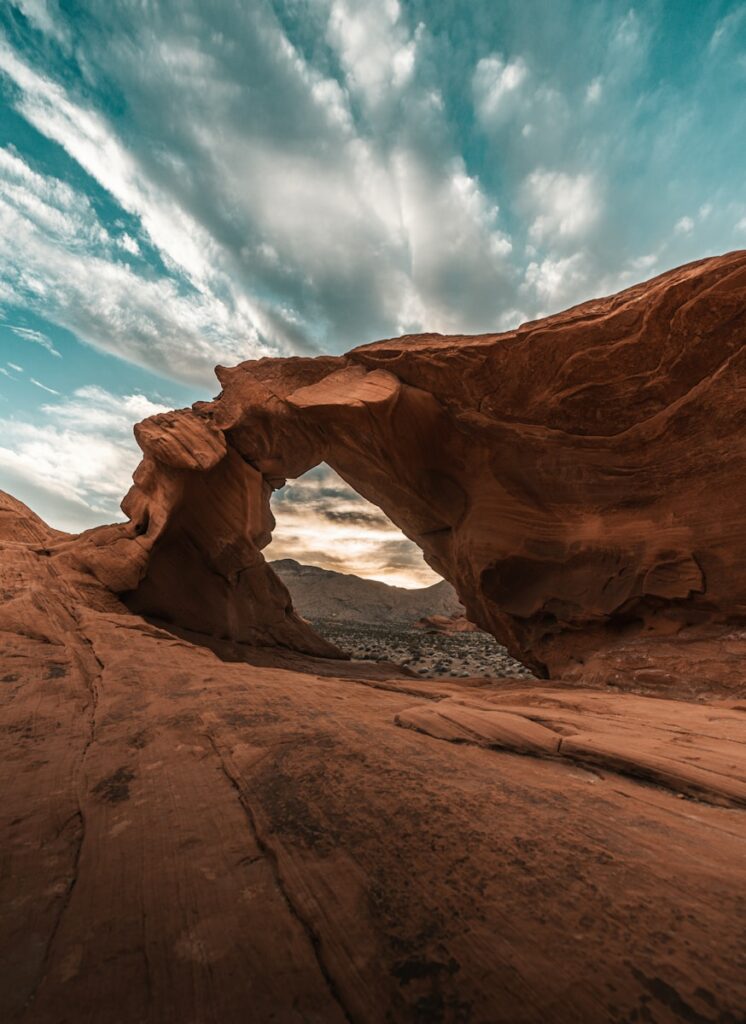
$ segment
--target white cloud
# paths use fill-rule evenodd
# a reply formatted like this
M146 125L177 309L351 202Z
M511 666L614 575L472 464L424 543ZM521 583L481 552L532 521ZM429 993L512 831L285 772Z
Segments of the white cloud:
M122 396L115 395L98 386L84 386L75 390L73 396L53 405L44 405L41 410L49 417L65 427L95 433L103 433L129 439L132 434L133 425L141 420L160 412L167 411L167 407L153 401L142 394L133 394Z
M16 325L4 325L19 337L26 341L36 344L43 348L52 355L58 358L62 358L60 353L54 346L50 339L40 331Z
M428 328L445 332L477 329L478 320L472 319L471 309L475 309L478 317L485 308L493 303L495 319L504 308L504 299L513 295L512 270L508 261L512 248L511 240L498 226L498 207L488 200L476 179L467 174L462 161L454 160L448 168L448 175L432 172L410 151L402 149L394 154L394 165L403 225L409 252L412 288L409 313L413 321L407 324L406 309L399 308L400 317L398 325L404 331L416 329L424 322Z
M122 249L132 255L136 256L140 254L140 249L136 240L126 233L125 233L118 239L118 243Z
M35 71L15 54L7 44L0 41L0 67L23 92L17 106L22 115L43 134L60 144L84 169L116 198L123 208L139 216L145 229L155 244L174 265L181 268L195 281L204 282L211 278L211 258L214 248L210 239L170 197L159 192L140 171L137 161L118 139L104 117L71 101L61 86Z
M677 234L686 235L692 233L694 226L694 220L688 216L684 216L677 221L674 229Z
M523 202L528 213L533 219L529 228L529 235L534 242L553 244L581 239L597 224L603 209L597 182L590 172L573 175L563 172L539 169L531 173L525 181L523 189Z
M735 225L735 230L739 232L742 231L746 231L746 217L742 217Z
M585 98L587 103L592 105L596 104L600 101L603 91L603 85L601 77L595 77L589 84L586 89Z
M23 500L29 501L34 509L57 528L78 531L100 522L123 518L117 506L131 484L131 475L141 456L132 433L132 423L165 409L141 395L116 396L97 386L77 389L72 397L42 407L43 423L33 423L10 418L0 419L0 477L2 484Z
M30 377L30 382L39 388L51 394L59 396L60 392L48 386L32 377Z
M273 497L272 509L276 522L272 543L263 553L267 559L293 558L303 563L343 572L350 572L393 585L408 587L428 586L441 580L424 561L420 549L405 537L379 509L356 493L327 466L321 466L277 492Z
M60 42L67 42L68 34L58 21L58 12L56 0L13 0L13 5L18 8L33 25L42 32Z
M417 57L423 30L410 32L394 0L379 9L348 0L333 0L327 30L346 75L342 84L312 68L263 7L237 17L235 46L250 48L238 69L223 38L204 33L198 47L119 13L128 26L97 56L129 102L133 125L125 146L109 121L5 46L0 49L0 65L21 90L15 106L40 131L57 142L139 222L139 232L157 249L171 274L158 280L139 270L134 234L85 240L85 232L104 231L81 195L64 195L64 205L42 181L28 179L7 226L28 241L11 256L11 285L17 295L91 344L182 380L206 382L209 365L273 353L344 348L394 332L401 323L413 331L447 323L461 329L487 329L500 315L513 287L504 271L510 241L495 221L497 209L458 159L442 149L446 114L439 90L417 82ZM406 105L400 141L385 143L353 118L351 94L374 118L395 95ZM137 147L139 139L149 139L157 119L161 145ZM426 217L444 215L443 230L425 229ZM55 235L41 228L41 218L55 223ZM421 197L411 185L416 180L427 187ZM476 272L473 286L467 280L468 266ZM189 119L173 118L187 106Z
M99 222L87 198L55 179L38 175L15 155L0 149L0 187L10 183L13 188L0 188L0 254L6 283L12 290L12 300L44 313L94 346L183 381L211 385L213 367L216 361L235 362L269 351L260 343L249 311L241 301L235 304L208 291L199 292L168 276L143 276L116 256L117 246ZM27 341L40 345L53 355L61 355L44 333L20 325L2 325Z
M486 126L492 126L505 120L515 110L515 101L529 76L528 67L521 56L507 62L499 53L481 59L477 64L472 79L472 87L477 115Z
M614 33L613 42L617 47L625 49L634 49L639 43L641 35L640 20L635 10L631 7L618 23Z
M708 50L712 53L719 49L730 42L743 21L746 20L746 4L742 4L718 21L709 42Z
M19 373L23 373L23 368L17 364L8 361L7 366Z
M558 258L548 257L540 261L531 261L526 270L523 289L534 292L543 306L542 315L576 302L586 289L589 275L588 261L585 253L577 252L569 256Z
M629 261L629 266L632 271L649 271L657 262L659 258L659 254L657 252L642 255Z
M0 37L0 67L22 91L17 109L38 131L57 142L128 211L139 217L144 232L148 235L169 268L184 275L197 292L205 296L205 304L232 306L237 318L243 321L242 337L254 341L256 355L263 354L258 338L257 324L269 335L273 333L260 310L245 293L236 294L231 277L221 270L221 253L210 234L173 195L157 186L144 171L136 157L123 145L102 115L71 100L61 86L31 68ZM91 206L79 193L71 200L69 187L52 179L42 179L27 167L23 171L28 187L10 198L20 213L43 230L50 225L61 235L78 234ZM108 241L106 230L96 223L99 241ZM76 202L75 216L70 216L69 202ZM59 195L64 196L64 210L59 210ZM12 156L6 153L6 167ZM285 339L272 337L277 343Z
M410 82L415 69L417 41L401 20L401 10L397 0L387 0L373 5L365 0L334 0L331 4L326 39L337 52L346 73L348 87L360 95L369 107L374 108L392 93L399 91Z

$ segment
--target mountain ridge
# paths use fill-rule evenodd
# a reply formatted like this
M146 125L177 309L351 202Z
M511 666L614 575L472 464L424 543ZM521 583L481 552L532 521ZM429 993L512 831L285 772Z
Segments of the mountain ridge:
M301 563L294 559L286 558L268 563L290 591L296 611L303 617L312 621L333 619L342 622L381 624L386 623L414 623L425 616L464 614L464 610L453 587L445 579L428 587L410 589L391 585L384 582Z

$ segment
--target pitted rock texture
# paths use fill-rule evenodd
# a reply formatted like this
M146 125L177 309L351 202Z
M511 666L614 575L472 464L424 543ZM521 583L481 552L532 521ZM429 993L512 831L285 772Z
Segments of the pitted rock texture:
M217 400L144 422L136 433L146 455L123 507L132 520L127 526L86 536L76 544L77 558L136 609L210 635L225 629L234 638L314 649L317 642L296 618L259 553L271 530L270 489L324 461L390 517L423 551L428 563L454 585L471 621L493 634L533 670L543 675L604 678L607 655L623 667L628 643L647 670L702 673L667 654L670 635L706 639L708 665L718 636L746 625L746 529L743 516L746 451L746 253L738 252L685 266L611 297L599 299L504 334L473 337L413 336L370 344L340 357L265 359L216 370L223 389ZM741 673L726 669L723 685L736 685Z

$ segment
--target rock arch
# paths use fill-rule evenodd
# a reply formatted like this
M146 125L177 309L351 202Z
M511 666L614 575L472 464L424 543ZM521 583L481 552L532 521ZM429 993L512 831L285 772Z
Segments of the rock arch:
M293 612L287 592L260 556L274 526L268 501L273 487L325 461L421 546L427 562L455 586L470 616L539 673L575 672L622 637L658 636L742 622L746 613L746 253L740 252L684 266L641 285L509 332L472 337L413 336L374 343L339 357L265 359L216 370L223 390L214 401L148 419L135 428L144 457L122 506L130 522L86 533L73 544L75 556L133 608L195 631L250 643L277 643L315 654L334 653Z

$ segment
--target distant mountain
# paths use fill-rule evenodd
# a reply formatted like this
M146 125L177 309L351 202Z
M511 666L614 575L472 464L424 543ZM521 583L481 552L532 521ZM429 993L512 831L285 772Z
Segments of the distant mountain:
M291 558L270 562L271 566L290 591L296 611L307 620L334 620L342 622L379 624L394 623L413 624L423 617L435 615L451 616L464 611L452 586L444 580L427 588L408 589L299 563Z

